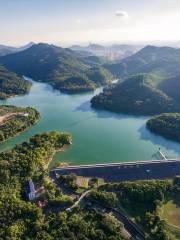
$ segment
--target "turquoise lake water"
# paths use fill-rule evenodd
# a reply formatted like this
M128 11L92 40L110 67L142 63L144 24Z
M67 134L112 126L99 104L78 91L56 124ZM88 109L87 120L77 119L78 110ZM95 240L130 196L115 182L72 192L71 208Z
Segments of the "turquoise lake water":
M96 94L102 90L98 89L95 93L91 93L71 95L63 94L58 91L52 89L52 87L47 84L37 82L33 82L32 88L29 94L24 96L11 98L5 101L0 101L1 104L7 104L19 106L31 106L37 108L40 112L42 117L38 124L28 131L0 145L0 151L8 150L16 144L20 143L26 140L32 135L46 131L57 130L69 132L73 135L73 145L65 152L57 153L54 158L53 163L60 162L67 162L71 164L82 164L105 163L144 160L149 160L154 158L153 155L158 149L160 147L164 153L170 158L177 158L180 154L180 144L155 135L147 130L145 124L148 118L149 117L143 117L129 116L121 114L116 114L104 111L95 110L90 107L90 100L94 94Z

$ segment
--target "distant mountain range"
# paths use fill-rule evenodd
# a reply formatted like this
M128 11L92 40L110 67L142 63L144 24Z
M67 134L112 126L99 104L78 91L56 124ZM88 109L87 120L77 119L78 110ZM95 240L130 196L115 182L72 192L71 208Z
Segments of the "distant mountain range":
M120 44L116 44L108 46L105 46L97 44L90 44L87 46L83 46L85 47L78 45L74 45L70 47L72 50L80 52L87 52L96 56L102 57L104 60L109 61L114 61L119 60L123 58L127 57L133 54L142 48L142 46L138 45L132 45Z
M32 43L30 47L25 45L25 50L20 51L0 57L0 63L5 67L21 76L24 75L39 81L50 83L55 88L68 93L75 93L93 90L100 86L109 85L114 77L120 78L120 82L105 88L103 92L92 99L92 106L96 108L101 108L116 112L122 112L131 114L150 115L165 112L180 111L180 49L168 47L163 47L147 46L134 54L128 57L113 63L104 64L101 58L92 54L78 46L74 46L77 50L68 49L42 43L36 44ZM87 49L98 51L102 51L105 47L93 44ZM113 45L112 49L117 49L120 47Z
M79 45L74 45L69 48L75 51L90 51L88 52L97 51L104 51L106 48L104 46L96 44L89 44L89 45L84 47Z
M169 47L161 47L147 46L135 54L116 63L112 64L106 64L105 66L114 76L121 78L121 82L111 87L106 89L100 94L92 99L92 107L101 108L116 112L123 112L131 114L150 115L165 112L180 111L180 49L177 49Z
M119 77L123 77L127 76L131 74L144 73L154 73L163 78L174 76L180 74L180 49L177 49L169 47L164 47L146 46L146 47L139 51L133 55L118 62L110 64L107 64L106 67L107 68L114 74Z
M3 56L11 53L16 52L16 48L14 47L6 46L4 45L0 45L0 56Z
M3 56L13 53L21 51L26 49L30 47L36 43L31 42L23 46L18 48L9 46L1 45L0 46L0 57Z
M102 67L100 67L100 60L96 57L84 56L70 49L58 47L57 46L41 43L33 45L27 49L22 51L1 57L0 61L4 66L20 75L25 75L32 78L36 80L40 80L52 84L56 88L70 93L86 91L93 90L98 86L107 84L112 80L112 76L109 71Z

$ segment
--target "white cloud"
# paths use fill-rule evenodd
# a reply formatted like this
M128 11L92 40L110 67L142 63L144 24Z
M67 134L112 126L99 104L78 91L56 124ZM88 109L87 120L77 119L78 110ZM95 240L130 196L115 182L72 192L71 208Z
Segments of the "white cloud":
M115 14L118 18L125 19L127 19L129 16L127 12L125 11L116 11Z

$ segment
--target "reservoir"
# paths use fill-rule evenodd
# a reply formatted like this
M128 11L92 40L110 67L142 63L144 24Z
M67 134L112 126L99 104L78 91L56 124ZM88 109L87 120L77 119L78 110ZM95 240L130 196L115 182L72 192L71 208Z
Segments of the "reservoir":
M90 93L70 95L61 93L53 89L50 85L43 83L33 81L33 85L29 94L24 96L16 97L0 102L2 104L21 106L25 107L30 106L35 107L41 114L41 118L37 125L36 125L28 131L0 145L0 151L8 150L17 144L27 140L30 137L35 134L55 130L62 131L71 133L73 137L73 145L64 152L60 152L55 155L52 163L53 165L59 162L66 162L70 164L82 164L105 163L130 161L145 160L149 160L154 159L153 155L158 149L160 147L163 153L169 158L177 158L180 154L180 144L155 135L147 130L145 124L149 117L140 117L121 114L115 114L110 112L97 110L92 109L90 105L90 99L96 94L102 90L102 88Z

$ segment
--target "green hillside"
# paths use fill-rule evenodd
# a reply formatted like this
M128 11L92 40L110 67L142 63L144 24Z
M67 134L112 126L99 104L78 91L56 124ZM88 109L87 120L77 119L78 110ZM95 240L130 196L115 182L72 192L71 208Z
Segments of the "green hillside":
M25 131L29 129L34 125L35 125L40 118L40 114L36 109L29 107L25 108L7 105L1 105L0 108L0 142L3 142L11 138L16 136Z
M154 117L149 120L148 119L147 125L148 129L155 133L165 137L176 141L180 141L180 113L165 113Z
M73 92L92 90L100 84L106 84L110 81L111 75L108 71L103 69L99 67L99 63L96 57L94 63L92 57L90 60L69 49L62 48L52 45L41 43L34 45L26 50L16 53L0 58L0 62L9 69L21 75L25 75L34 79L50 83L56 88L64 91ZM103 74L106 72L108 74ZM76 80L79 78L79 81ZM75 79L75 81L72 80Z
M180 72L180 49L177 49L169 47L163 47L147 46L135 54L127 58L126 58L119 62L111 64L107 64L105 67L108 69L114 74L120 77L123 77L131 74L144 73L154 73L162 78L168 78L172 76L177 76Z
M180 101L180 75L177 76L172 78L166 79L164 81L160 83L158 87L168 95L173 98L177 100L179 103Z
M54 84L54 86L64 92L72 93L90 91L94 90L98 87L105 85L110 84L113 78L109 71L105 69L102 67L93 67L95 68L91 68L84 73L78 74L77 74L74 76L68 78L63 81L56 81Z
M16 95L20 95L25 94L30 90L31 84L31 83L16 75L15 73L11 72L2 66L0 64L0 99L5 99L12 96Z
M160 90L155 87L156 79L154 75L144 74L140 74L129 77L122 82L112 86L103 90L103 92L93 98L92 98L91 102L92 106L96 108L100 108L116 112L141 115L151 115L165 112L169 112L173 111L177 108L174 101L164 93Z
M105 67L113 73L117 77L121 78L121 82L114 86L104 90L100 95L93 98L91 102L93 107L106 109L115 112L121 112L125 113L146 115L157 114L165 112L178 111L180 110L180 97L179 93L180 87L180 49L177 49L169 47L161 47L147 46L135 54L118 62L105 65Z
M57 150L63 150L64 145L70 145L72 141L71 135L59 132L50 132L36 135L30 138L30 140L18 145L11 150L7 152L0 153L0 210L0 239L23 240L55 240L59 239L76 240L84 239L91 240L99 239L106 240L126 240L122 233L123 229L123 224L107 214L101 214L92 209L83 208L79 208L72 212L65 210L70 207L75 201L71 196L64 193L49 176L48 170L48 164ZM29 192L29 180L37 191L37 199L29 202L27 196ZM44 202L46 206L40 208L37 202Z

